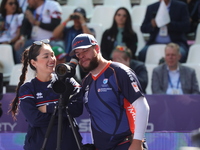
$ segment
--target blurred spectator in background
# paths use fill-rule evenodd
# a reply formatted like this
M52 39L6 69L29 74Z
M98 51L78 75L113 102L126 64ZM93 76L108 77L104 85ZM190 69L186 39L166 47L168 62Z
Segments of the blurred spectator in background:
M171 42L179 44L180 48L180 52L182 56L180 60L180 62L185 62L187 58L188 51L188 47L186 33L189 31L190 27L190 18L187 6L182 2L175 0L164 0L165 4L166 4L167 10L165 11L168 11L167 15L169 15L170 21L169 23L159 28L156 21L155 20L159 7L162 2L161 0L160 0L161 2L157 2L148 6L147 9L144 21L143 22L141 27L141 31L144 33L149 33L150 35L149 40L148 40L146 45L139 53L138 59L144 62L145 60L147 50L149 45L156 44L167 44ZM166 17L168 16L164 16L162 17Z
M187 4L190 16L190 23L191 21L190 25L190 29L189 33L194 33L192 32L196 33L196 30L198 25L200 21L200 0L179 0L186 3Z
M20 35L20 28L22 23L23 17L24 15L21 13L18 2L17 0L2 0L0 10L1 15L0 18L0 43L3 44L13 44L16 42Z
M69 54L71 51L72 44L71 46L71 44L73 39L79 34L83 33L94 34L94 30L90 28L88 28L86 23L87 19L86 16L86 12L83 8L79 7L77 8L76 8L72 14L70 14L68 18L62 23L58 26L57 26L53 32L53 37L59 41L60 40L62 40L64 43L65 51L67 54L67 60L65 61L69 62L71 58L70 56L69 58ZM65 26L71 21L75 22L74 23L74 25L70 27Z
M18 2L22 12L25 12L28 6L28 0L18 0Z
M143 62L142 62L132 59L132 53L130 49L124 46L117 46L113 51L111 55L112 60L118 62L122 63L129 67L135 72L140 83L144 92L147 93L145 92L147 85L148 81L148 77L146 68Z
M180 52L179 47L176 43L170 43L166 46L165 51L165 63L162 64L155 68L154 68L152 76L152 93L155 94L199 94L199 87L198 82L196 76L195 70L191 68L184 66L179 63L181 56Z
M66 55L67 55L64 50L61 46L53 46L52 49L54 52L54 54L56 58L57 59L56 64L57 65L61 63L66 63Z
M107 29L103 34L101 42L101 48L102 56L106 59L111 59L111 53L114 48L118 45L120 45L128 47L132 52L132 58L136 59L135 58L135 54L137 47L137 43L138 41L136 33L133 31L132 27L132 23L129 11L125 8L123 7L119 7L115 13L113 20L113 24L112 24L111 28ZM135 13L134 15L136 15Z
M56 58L57 62L56 60L56 65L63 63L67 63L66 60L66 55L67 55L64 50L63 47L59 46L53 46L52 49ZM81 78L79 76L79 72L76 72L74 77L78 83L81 83Z
M56 28L55 27L59 25L61 21L61 7L59 3L55 1L51 1L47 0L48 1L40 0L28 0L29 8L26 10L24 19L22 24L21 31L20 30L21 35L19 39L15 44L14 46L15 52L14 50L15 56L15 63L21 63L20 60L21 60L21 56L24 50L34 42L34 41L44 39L51 39L53 35L52 31Z

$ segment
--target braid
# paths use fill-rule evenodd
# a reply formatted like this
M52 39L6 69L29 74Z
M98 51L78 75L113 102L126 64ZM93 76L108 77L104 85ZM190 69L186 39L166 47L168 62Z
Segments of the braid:
M16 89L16 95L15 97L10 104L10 108L9 113L12 113L12 116L14 120L16 120L16 116L18 111L19 97L19 92L20 86L24 83L26 75L28 64L29 61L28 56L29 50L25 50L23 54L22 62L23 64L22 73L20 77L20 80Z

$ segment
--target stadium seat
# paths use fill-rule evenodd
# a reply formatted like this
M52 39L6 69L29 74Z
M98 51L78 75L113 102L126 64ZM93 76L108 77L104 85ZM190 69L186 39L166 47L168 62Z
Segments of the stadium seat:
M86 12L87 16L87 18L91 18L93 14L93 9L94 9L93 5L93 1L91 0L67 0L67 5L71 6L80 7L84 8Z
M199 59L200 53L200 44L192 44L194 45L190 46L187 59L186 62L187 63L200 63L200 57Z
M138 56L140 50L145 46L146 42L144 38L143 34L140 29L140 24L133 23L133 26L132 24L134 32L137 34L138 41L137 48L135 55Z
M22 72L22 64L17 64L13 66L10 78L9 83L9 85L13 86L17 86L19 81L19 78Z
M195 44L200 44L200 22L197 27L195 40Z
M78 8L75 6L61 5L62 13L61 17L62 21L62 22L68 18L70 14L72 14L74 12L75 8ZM73 23L73 21L71 21L71 26ZM68 27L68 24L67 25Z
M95 23L89 23L86 25L90 28L93 28L95 31L95 38L96 38L99 45L101 44L101 41L103 32L103 28L101 24Z
M158 0L140 0L140 5L147 5L145 6L152 4L156 2L158 2Z
M7 44L0 44L0 63L2 66L3 80L4 82L8 82L12 71L12 69L14 65L13 50L11 45Z
M106 6L116 6L117 8L122 7L124 7L128 9L130 13L132 6L131 5L131 1L129 0L104 0L103 5Z
M94 9L93 15L90 21L90 23L97 23L102 25L103 29L104 30L110 28L112 24L114 15L117 8L118 7L111 6L97 5L99 6L95 6Z
M154 45L150 45L148 48L146 55L145 64L159 64L160 59L163 57L164 57L164 52L166 45L167 44L152 44Z
M15 64L12 69L11 75L9 81L9 85L12 86L17 86L19 81L20 76L22 72L22 67L23 67L22 63L18 64ZM26 78L25 82L29 81L35 77L35 71L34 71L29 67L28 66L28 70L26 74Z
M134 24L137 24L141 25L144 19L146 12L146 10L147 6L139 5L134 5L131 10L131 19Z
M145 65L147 70L148 76L148 82L146 90L146 94L152 94L151 84L152 82L152 77L153 69L159 65L156 64L147 64Z
M198 80L199 88L200 86L200 64L194 64L186 63L182 63L183 65L193 68L195 70L197 79Z

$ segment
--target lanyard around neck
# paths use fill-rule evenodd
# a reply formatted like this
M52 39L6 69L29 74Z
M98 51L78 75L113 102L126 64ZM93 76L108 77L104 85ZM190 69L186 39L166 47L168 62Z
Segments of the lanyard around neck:
M175 88L174 87L171 80L169 73L168 71L168 80L171 87L171 88ZM177 82L176 90L177 88L178 90L178 88L180 81L180 74Z
M5 19L6 24L5 22L5 29L7 29L7 31L10 27L14 17L14 13L11 18L10 23L8 23Z
M36 9L34 12L34 19L35 17L38 21L41 21L42 19L42 15L44 8L46 0L45 2L44 0L44 3L42 5L41 11L39 16L38 19L36 17Z

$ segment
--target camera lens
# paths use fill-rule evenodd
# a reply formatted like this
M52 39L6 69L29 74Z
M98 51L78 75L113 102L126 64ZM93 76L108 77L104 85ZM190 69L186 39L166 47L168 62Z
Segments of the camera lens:
M65 65L61 65L57 67L56 71L59 76L64 76L67 72L68 69L67 69Z
M77 15L71 15L70 18L73 19L79 19L79 16Z

